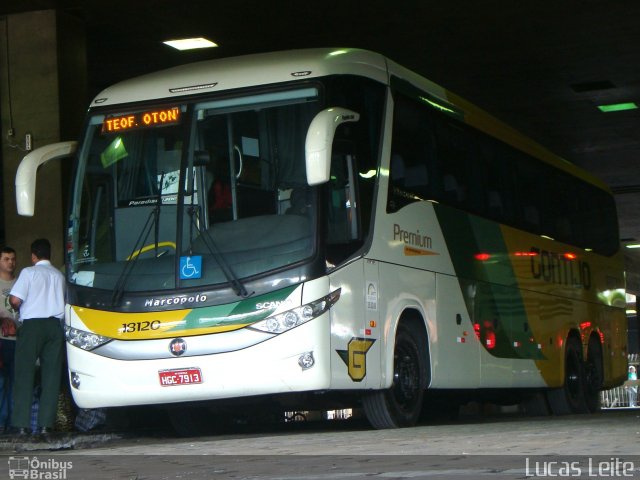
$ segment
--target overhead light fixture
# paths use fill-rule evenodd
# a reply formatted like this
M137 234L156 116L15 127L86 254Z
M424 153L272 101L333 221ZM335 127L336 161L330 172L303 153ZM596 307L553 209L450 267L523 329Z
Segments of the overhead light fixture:
M626 248L632 249L636 249L640 248L640 243L637 243L633 244L628 244L627 243Z
M163 43L174 48L182 51L186 50L208 48L217 47L217 44L207 39L202 37L196 38L189 38L172 40L164 41Z
M622 103L603 105L598 105L598 109L603 112L606 113L618 111L630 110L637 109L638 105L633 102L626 102Z

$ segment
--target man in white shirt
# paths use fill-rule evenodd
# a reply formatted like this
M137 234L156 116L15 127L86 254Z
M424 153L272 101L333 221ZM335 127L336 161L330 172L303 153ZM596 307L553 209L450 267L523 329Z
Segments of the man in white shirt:
M17 336L15 360L14 408L12 418L12 425L17 428L19 435L27 435L30 422L30 414L37 360L40 360L41 388L40 405L38 415L38 426L43 434L49 433L55 423L64 351L64 335L62 325L65 306L65 279L63 274L50 264L51 248L48 239L37 239L31 245L31 259L33 266L22 270L11 291L9 300L13 308L19 311L22 323Z

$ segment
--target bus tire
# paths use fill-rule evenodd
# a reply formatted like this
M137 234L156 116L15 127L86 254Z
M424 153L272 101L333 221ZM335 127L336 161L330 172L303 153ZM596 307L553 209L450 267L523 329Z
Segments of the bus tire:
M377 429L382 429L407 427L415 425L421 414L424 392L426 385L426 352L424 336L418 328L400 324L396 335L394 351L394 376L392 385L389 389L376 391L363 396L363 405L365 414L371 425Z
M585 397L585 376L581 342L575 337L568 337L566 342L565 355L564 384L560 387L547 391L547 397L551 411L555 415L566 415L574 413L587 413Z
M601 402L601 391L604 379L602 348L599 339L593 335L589 341L587 352L587 358L585 364L585 382L584 386L586 407L589 412L594 413L600 410Z

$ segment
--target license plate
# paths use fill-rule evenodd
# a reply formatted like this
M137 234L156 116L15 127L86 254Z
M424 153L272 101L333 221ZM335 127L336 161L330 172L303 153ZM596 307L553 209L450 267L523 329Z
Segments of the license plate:
M199 368L184 368L186 369L166 370L159 371L159 380L161 386L176 386L192 384L198 384L203 382L201 371Z

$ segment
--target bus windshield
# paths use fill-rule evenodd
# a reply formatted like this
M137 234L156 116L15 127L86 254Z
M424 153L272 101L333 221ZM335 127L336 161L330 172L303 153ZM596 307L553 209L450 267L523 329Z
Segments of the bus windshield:
M304 143L309 122L319 110L319 91L315 86L202 101L189 104L162 104L140 109L94 114L90 119L80 155L73 196L67 244L69 277L73 284L109 290L150 291L192 287L202 285L230 284L240 296L243 292L241 280L302 261L314 255L316 220L316 193L306 182Z

